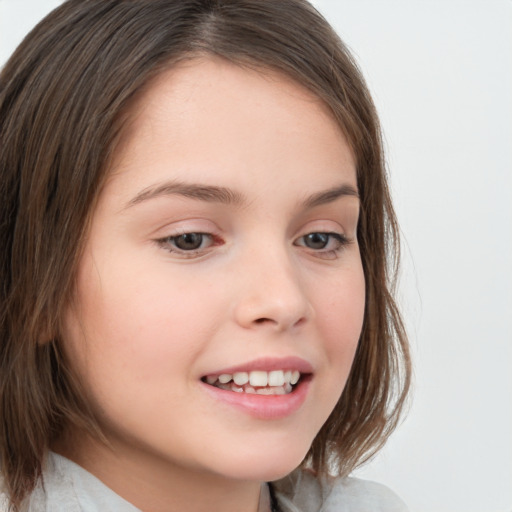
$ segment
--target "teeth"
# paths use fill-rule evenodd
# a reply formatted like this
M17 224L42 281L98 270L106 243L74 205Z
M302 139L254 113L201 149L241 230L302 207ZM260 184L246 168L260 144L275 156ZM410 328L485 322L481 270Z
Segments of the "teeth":
M206 378L206 383L228 390L238 392L243 392L253 394L286 394L292 391L292 386L296 384L300 378L300 372L297 370L274 370L269 372L263 371L241 372L236 372L232 374L208 375Z
M251 386L256 386L263 387L267 386L268 382L268 373L264 371L252 371L249 375L249 379Z
M247 384L249 381L249 374L246 372L238 372L233 375L233 381L239 386Z
M284 372L281 370L277 370L279 371L273 371L269 372L268 377L268 385L271 386L283 386L285 382L284 376Z

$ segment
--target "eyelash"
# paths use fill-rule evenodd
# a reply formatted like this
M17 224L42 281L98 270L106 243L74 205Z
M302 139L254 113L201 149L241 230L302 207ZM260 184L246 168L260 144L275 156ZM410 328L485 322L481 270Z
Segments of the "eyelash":
M186 232L170 236L155 240L157 244L169 253L175 253L184 258L193 258L205 253L205 251L211 247L218 245L222 245L222 239L210 233L196 232ZM334 232L328 232L316 231L300 236L294 243L295 246L305 247L311 250L316 255L325 259L334 259L352 242L345 235ZM304 244L298 242L312 235L319 235L328 237L326 244L327 247L333 240L336 246L332 249L325 250L325 248L315 249L309 248ZM179 248L175 244L178 239L189 236L197 236L198 234L201 238L201 246L202 246L205 238L210 240L209 246L205 247L200 247L188 250Z

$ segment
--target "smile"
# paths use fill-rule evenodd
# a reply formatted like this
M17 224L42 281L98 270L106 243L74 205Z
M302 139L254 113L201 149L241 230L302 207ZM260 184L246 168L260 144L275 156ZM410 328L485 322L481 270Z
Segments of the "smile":
M280 370L264 371L258 370L247 372L223 373L219 375L209 375L203 378L203 382L220 389L241 393L264 395L285 395L291 393L301 377L301 371L296 370Z
M231 409L237 410L252 417L263 420L277 420L286 418L298 411L307 399L316 374L312 365L302 358L292 356L283 358L265 357L226 368L211 371L203 375L200 379L201 388L207 395Z

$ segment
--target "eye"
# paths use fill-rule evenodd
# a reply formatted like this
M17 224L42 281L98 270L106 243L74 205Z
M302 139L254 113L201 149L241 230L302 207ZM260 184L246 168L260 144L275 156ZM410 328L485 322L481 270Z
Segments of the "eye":
M202 254L207 249L216 243L213 235L199 232L188 232L170 236L156 240L157 244L167 251L185 257L191 257Z
M304 245L312 249L320 250L325 248L328 244L330 240L331 234L327 233L311 233L303 237L304 241Z
M294 245L308 248L309 249L323 257L336 257L337 253L339 252L350 242L343 234L332 232L314 232L304 235L295 241Z
M190 251L199 249L203 244L204 240L206 239L206 235L202 233L186 233L181 235L169 238L175 246L177 248L184 251Z

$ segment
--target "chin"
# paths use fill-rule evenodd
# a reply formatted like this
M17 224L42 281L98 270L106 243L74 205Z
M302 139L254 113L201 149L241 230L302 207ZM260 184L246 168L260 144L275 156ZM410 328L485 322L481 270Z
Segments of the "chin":
M254 445L255 449L252 454L245 451L243 457L238 457L230 463L225 459L221 467L217 467L225 476L242 480L253 481L274 481L283 478L293 471L301 464L309 449L309 444L305 449L298 450L296 446L277 449L272 449L268 447Z

